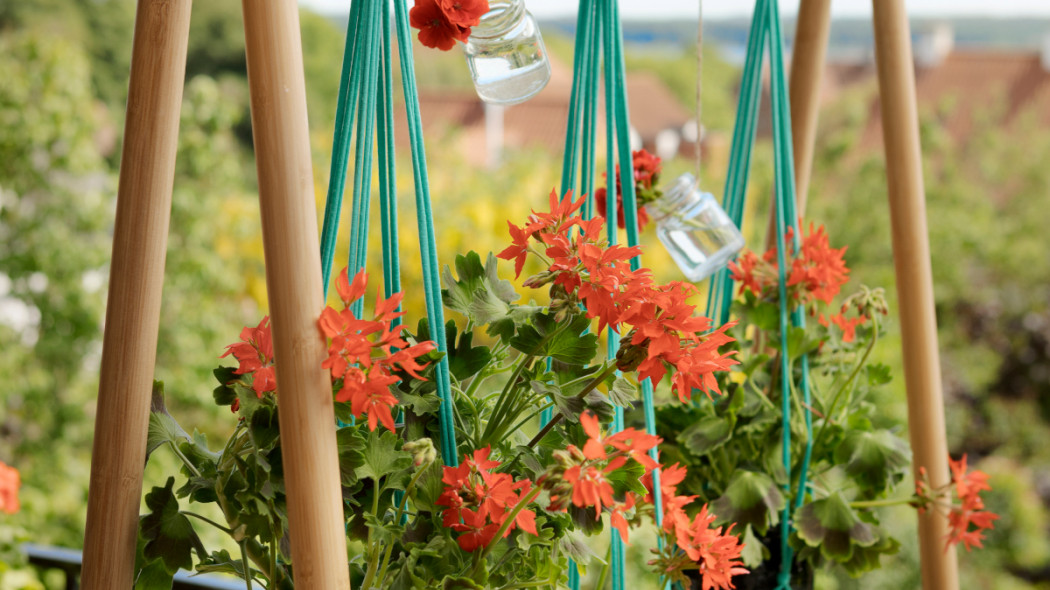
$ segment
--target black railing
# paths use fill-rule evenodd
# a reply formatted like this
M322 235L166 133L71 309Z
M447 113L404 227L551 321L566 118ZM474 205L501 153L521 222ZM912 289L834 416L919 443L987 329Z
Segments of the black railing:
M30 564L43 570L60 570L64 572L66 583L65 590L79 590L79 576L82 563L82 552L63 548L27 544L22 547ZM209 575L197 575L184 571L180 571L175 576L171 590L245 590L245 581L234 578Z

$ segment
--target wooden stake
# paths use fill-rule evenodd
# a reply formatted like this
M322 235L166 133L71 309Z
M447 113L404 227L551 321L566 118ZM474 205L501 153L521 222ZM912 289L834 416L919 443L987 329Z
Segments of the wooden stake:
M81 585L86 590L107 590L132 587L138 517L141 498L150 402L156 355L161 298L190 19L191 0L138 0L120 176L94 438Z
M830 0L801 0L792 52L789 86L790 90L790 109L796 190L797 210L799 217L804 217L808 194L808 186L811 176L820 103L820 93L825 65L830 28ZM772 204L767 235L767 247L775 242L776 228L775 198Z
M330 377L320 364L327 356L317 322L322 306L321 264L310 149L298 6L294 0L243 0L247 61L251 98L251 110L260 198L267 277L275 356L278 362L277 389L295 583L298 588L331 590L350 589Z
M877 65L885 147L894 254L903 344L903 358L908 399L909 427L915 467L925 466L934 488L949 482L948 457L936 322L925 206L925 199L910 32L903 0L874 0L874 25ZM949 530L947 518L934 509L919 517L920 552L923 587L929 590L954 590L958 588L957 554L954 550L945 551L944 540Z

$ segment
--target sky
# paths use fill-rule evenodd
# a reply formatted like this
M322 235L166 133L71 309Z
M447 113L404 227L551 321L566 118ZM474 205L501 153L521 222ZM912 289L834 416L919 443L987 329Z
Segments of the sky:
M909 13L915 16L942 15L973 15L1011 17L1036 15L1050 17L1050 0L905 0ZM694 17L698 14L699 2L703 5L704 16L714 18L749 15L754 3L746 0L621 0L621 13L625 18ZM577 3L570 0L526 0L526 7L538 17L575 16ZM833 16L853 17L870 16L872 0L835 0L832 4ZM324 13L348 12L349 0L300 0L300 4ZM781 11L787 15L793 14L798 8L799 0L780 0Z

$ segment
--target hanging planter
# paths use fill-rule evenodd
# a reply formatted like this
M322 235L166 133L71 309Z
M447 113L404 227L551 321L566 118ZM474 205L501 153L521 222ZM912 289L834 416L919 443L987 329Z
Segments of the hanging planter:
M912 463L909 445L879 419L871 396L892 378L887 367L870 361L888 307L882 290L861 287L844 299L838 298L849 277L842 248L832 248L823 227L801 227L797 213L777 0L758 0L753 19L726 190L726 209L735 225L741 222L758 108L760 75L767 42L771 57L771 85L776 186L776 242L762 255L748 251L715 276L709 292L708 311L719 324L731 322L738 364L721 384L727 395L684 408L662 407L657 417L662 459L688 467L680 488L711 506L719 524L734 523L745 546L741 559L753 572L737 581L737 586L786 589L811 587L816 567L838 566L854 577L879 567L881 556L896 552L900 544L880 526L878 507L909 504L923 510L934 506L948 515L953 528L946 545L978 539L997 517L986 511L978 492L988 489L984 473L967 471L965 460L952 464L952 482L934 491L923 476L914 495L901 496L898 489Z

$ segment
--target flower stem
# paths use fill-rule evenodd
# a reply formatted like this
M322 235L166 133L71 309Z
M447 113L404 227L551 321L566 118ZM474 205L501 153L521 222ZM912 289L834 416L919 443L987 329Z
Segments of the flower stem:
M511 511L506 516L501 526L493 537L493 541L484 547L479 555L472 573L472 577L476 577L478 568L483 564L488 553L498 540L503 538L509 528L514 522L518 514L530 503L537 497L542 490L540 486L536 486L523 498L521 498Z
M873 315L872 320L873 324L872 339L859 362L854 368L846 382L836 392L831 404L826 414L825 420L813 441L813 447L816 448L818 443L821 441L829 423L832 421L833 414L840 399L842 394L847 388L851 386L859 373L860 369L864 367L872 351L878 340L878 319Z
M251 568L249 564L247 546L247 537L243 538L239 545L240 545L245 583L247 590L253 590L252 583Z
M170 440L168 442L169 446L191 472L198 478L202 477L201 474L193 463L178 449L178 445L174 441Z
M612 364L603 371L582 390L576 397L583 398L593 390L610 375L614 373L616 369L616 364ZM527 445L530 448L535 447L550 431L557 424L562 420L563 414L557 413L552 418Z
M180 511L180 513L186 516L191 516L205 522L210 524L215 527L229 535L233 536L233 530L222 525L208 518L196 513L188 511Z
M855 508L866 508L881 507L901 505L907 505L912 501L911 498L897 498L895 499L874 500L868 501L854 501L849 503L850 507Z

